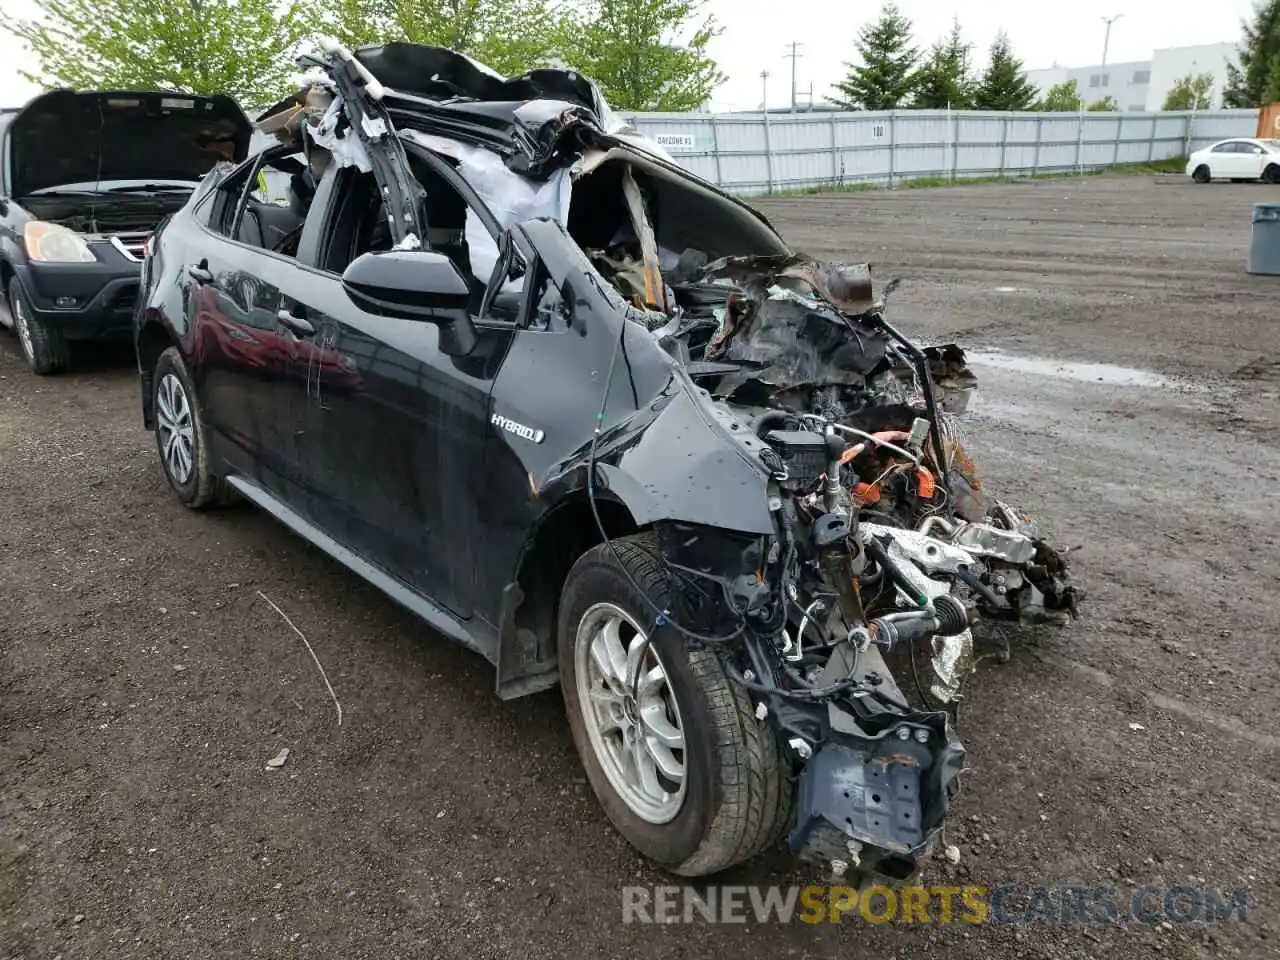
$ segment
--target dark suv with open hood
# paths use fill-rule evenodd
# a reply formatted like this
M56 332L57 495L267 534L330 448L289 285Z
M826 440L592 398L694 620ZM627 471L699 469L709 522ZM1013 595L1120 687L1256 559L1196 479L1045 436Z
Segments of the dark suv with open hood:
M227 96L200 97L170 92L84 92L57 90L36 97L21 109L0 116L0 324L14 328L28 363L37 374L52 373L66 366L68 340L128 339L141 259L150 234L163 218L182 207L197 183L215 163L243 161L248 152L252 126L236 102Z

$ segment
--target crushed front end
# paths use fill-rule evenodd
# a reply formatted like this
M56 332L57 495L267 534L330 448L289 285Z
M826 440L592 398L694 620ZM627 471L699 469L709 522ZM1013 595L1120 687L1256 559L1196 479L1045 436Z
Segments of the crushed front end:
M966 757L948 712L977 663L973 627L988 620L1061 624L1074 615L1081 592L1070 581L1064 557L1043 540L1025 514L988 495L961 442L952 410L963 410L976 381L955 344L920 349L885 320L883 299L874 299L867 267L824 264L801 256L727 258L663 276L676 307L655 334L680 360L708 402L758 441L775 535L760 545L758 563L681 565L686 548L673 540L664 551L676 568L722 572L723 600L705 627L743 623L741 638L720 648L728 673L751 692L758 718L768 721L786 747L796 773L795 819L787 837L794 854L841 875L852 869L901 880L911 876L939 836Z

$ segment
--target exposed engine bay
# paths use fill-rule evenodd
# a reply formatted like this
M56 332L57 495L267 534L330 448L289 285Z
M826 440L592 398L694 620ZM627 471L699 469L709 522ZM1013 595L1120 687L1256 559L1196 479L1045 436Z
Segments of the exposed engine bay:
M941 709L959 700L965 679L976 667L974 627L983 621L1062 624L1075 614L1082 592L1070 582L1064 557L1041 537L1030 517L987 493L960 439L956 420L976 382L956 344L920 349L885 320L883 299L874 299L868 266L827 264L801 256L722 258L709 264L696 252L684 251L675 269L665 273L640 251L597 255L599 270L647 313L645 322L669 351L682 358L693 380L765 446L759 455L770 472L769 501L778 534L755 572L724 583L728 600L701 628L709 631L737 616L750 625L737 677L756 694L803 764L792 847L803 858L831 864L838 875L851 866L907 877L943 816L965 756ZM915 706L894 676L911 675L918 693ZM669 298L662 314L646 303L646 290ZM919 653L928 663L928 679L920 681Z
M187 201L188 191L172 190L166 194L155 196L144 196L125 194L95 193L73 196L45 195L31 195L23 199L24 207L42 221L58 224L78 233L96 235L150 233L164 218L182 207Z
M1071 583L1064 556L1044 540L1027 514L989 494L964 447L957 421L976 382L957 344L919 347L885 318L891 283L876 296L867 264L828 264L792 252L756 212L683 171L660 149L612 123L575 75L544 71L556 99L539 100L533 75L503 82L430 50L432 70L404 71L400 86L419 80L412 104L398 106L365 68L344 51L340 60L308 63L325 69L262 130L303 130L340 165L388 166L387 184L405 168L368 130L386 131L394 118L398 137L448 157L506 230L532 220L553 220L571 236L630 321L644 328L681 371L701 407L758 466L773 535L704 536L691 524L666 520L656 525L663 564L683 588L671 619L680 621L688 643L715 647L728 675L750 692L757 714L787 747L797 777L796 818L788 838L795 854L841 873L854 868L899 878L909 876L940 833L965 757L950 714L977 662L974 631L988 621L1060 625L1075 615L1082 592ZM402 228L418 216L413 186L385 189L395 249L416 249L420 239ZM465 120L475 101L516 99L510 88L523 84L509 131ZM470 217L465 224L473 273L483 278L500 258L496 242ZM437 61L451 66L450 93L430 99ZM569 470L586 469L594 497L597 457L569 462ZM365 56L373 66L392 57L378 49Z

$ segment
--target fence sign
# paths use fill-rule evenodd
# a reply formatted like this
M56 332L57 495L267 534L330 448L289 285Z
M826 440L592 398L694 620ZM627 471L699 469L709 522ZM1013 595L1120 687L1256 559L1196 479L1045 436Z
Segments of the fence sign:
M652 138L657 144L665 148L672 148L670 147L691 149L695 147L695 136L691 134L681 134L659 133L653 135Z

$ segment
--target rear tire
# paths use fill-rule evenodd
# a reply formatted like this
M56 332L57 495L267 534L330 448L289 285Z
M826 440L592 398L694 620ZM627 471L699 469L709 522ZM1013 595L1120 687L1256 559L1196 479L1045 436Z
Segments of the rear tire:
M213 470L208 445L208 432L201 404L181 355L176 347L168 347L158 357L153 376L153 405L157 448L166 478L181 502L191 509L203 509L229 502L231 497L221 477Z
M653 605L668 609L673 591L651 535L641 534L593 547L576 562L563 588L558 627L558 653L563 694L572 735L592 787L612 824L634 848L666 869L683 876L707 876L749 859L771 846L787 828L794 792L778 739L767 722L757 719L748 692L728 678L715 652L689 649L683 636L670 627L656 629L645 649L644 630L654 631ZM641 657L639 698L629 698L634 657ZM605 649L617 651L613 658L594 656ZM641 768L650 766L649 793ZM679 778L667 776L679 766Z
M1191 178L1198 184L1204 184L1210 182L1211 178L1210 168L1206 165L1202 164L1195 169Z
M1264 171L1261 178L1264 183L1273 184L1280 184L1280 164L1272 163Z
M33 372L42 376L56 373L66 368L68 361L68 348L61 330L50 326L34 317L18 278L14 277L10 279L8 292L10 312L23 355Z

